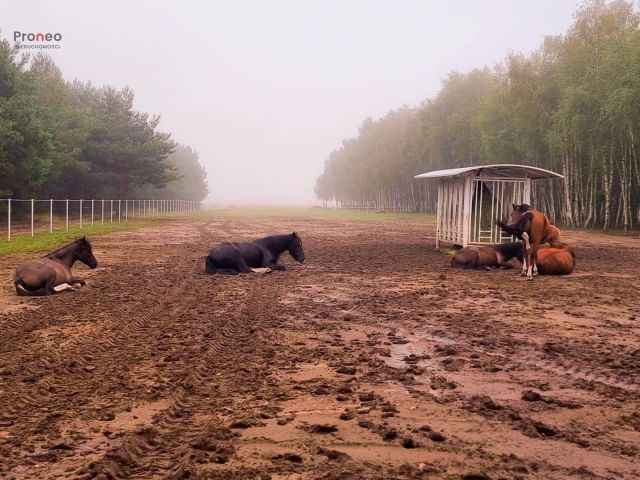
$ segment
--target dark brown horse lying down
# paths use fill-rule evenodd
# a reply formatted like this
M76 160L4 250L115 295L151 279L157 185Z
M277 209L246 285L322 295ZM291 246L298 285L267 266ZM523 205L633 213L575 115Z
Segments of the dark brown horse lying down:
M451 261L451 267L456 268L509 268L513 267L508 263L512 258L518 258L521 262L523 250L520 242L512 242L483 247L466 247L459 250L455 253Z
M268 271L275 270L285 270L284 266L277 264L279 257L283 252L288 251L294 259L300 263L304 262L305 256L300 236L295 231L291 234L269 236L250 242L239 243L233 242L227 242L222 244L210 251L206 259L205 270L207 274L221 273L225 274L250 273L264 269Z
M569 244L558 242L551 247L543 248L538 251L538 272L542 275L563 275L570 274L573 270L575 266L575 255Z
M77 284L84 285L86 281L72 276L71 269L76 261L80 261L93 269L97 267L97 261L92 252L91 243L83 237L39 259L26 262L16 268L14 279L14 285L18 295L35 296L48 295L56 292L56 287L66 284L72 285Z

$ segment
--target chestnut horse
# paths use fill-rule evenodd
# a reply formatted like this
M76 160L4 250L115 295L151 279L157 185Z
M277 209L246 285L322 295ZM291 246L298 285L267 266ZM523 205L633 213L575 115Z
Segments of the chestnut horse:
M490 246L480 247L466 247L459 250L455 253L451 261L451 267L456 268L484 268L489 269L493 267L510 268L513 266L507 262L515 257L522 261L522 254L523 250L520 242L512 242L510 243L498 244Z
M523 240L523 267L522 274L527 276L531 281L534 276L538 275L537 258L540 245L547 243L552 246L560 241L560 232L558 228L551 224L544 213L533 209L528 204L513 204L513 211L511 217L511 223L508 225L498 219L497 223L503 231Z
M567 243L558 242L547 248L541 248L538 252L538 261L537 259L538 272L542 275L566 275L571 273L575 266L575 255L571 247Z
M72 275L71 269L76 261L80 261L93 269L97 267L97 261L92 252L92 244L84 237L60 248L39 259L29 261L17 266L14 277L14 285L18 296L36 296L49 295L58 291L57 287L66 284L77 284L84 285L85 281Z

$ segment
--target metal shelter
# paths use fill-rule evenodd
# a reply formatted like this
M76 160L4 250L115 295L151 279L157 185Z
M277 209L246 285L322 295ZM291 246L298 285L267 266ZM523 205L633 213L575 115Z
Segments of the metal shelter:
M441 241L464 246L501 243L507 241L512 241L512 237L502 232L496 224L497 219L504 218L511 213L512 204L531 203L531 181L544 179L563 178L560 174L533 166L510 164L496 164L433 171L414 176L415 179L434 178L438 181L436 244L437 249Z

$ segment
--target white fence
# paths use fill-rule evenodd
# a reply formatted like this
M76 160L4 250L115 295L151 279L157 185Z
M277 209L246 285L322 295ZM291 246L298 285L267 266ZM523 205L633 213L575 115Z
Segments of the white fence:
M20 234L33 236L37 233L64 229L68 231L70 226L82 228L89 225L126 222L138 219L193 212L200 209L200 202L185 200L108 200L82 199L78 200L66 199L62 200L56 199L41 200L37 199L0 199L0 220L4 215L7 222L1 222L0 232L6 228L6 238L9 242L12 237Z

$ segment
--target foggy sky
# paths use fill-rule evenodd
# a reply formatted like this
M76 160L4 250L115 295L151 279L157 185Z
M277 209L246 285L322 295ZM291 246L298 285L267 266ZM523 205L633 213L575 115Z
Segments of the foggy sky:
M0 16L2 35L12 41L13 31L62 33L62 48L51 53L67 81L76 78L99 85L130 86L136 91L136 109L163 116L160 128L173 134L173 139L197 150L206 169L211 192L207 201L218 204L313 204L313 186L330 151L339 148L342 140L355 135L365 117L377 117L404 104L415 105L436 94L442 81L451 70L464 71L500 62L509 51L530 52L538 47L546 34L563 34L571 24L578 2L571 0L449 0L437 1L373 0L293 0L167 1L163 0L113 1L5 1Z

